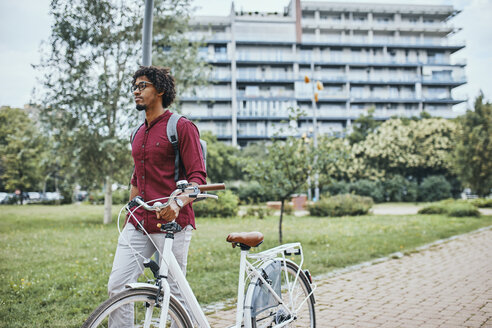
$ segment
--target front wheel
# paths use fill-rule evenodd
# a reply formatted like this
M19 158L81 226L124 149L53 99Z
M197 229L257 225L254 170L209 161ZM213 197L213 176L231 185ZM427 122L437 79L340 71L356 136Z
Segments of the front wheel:
M100 305L89 317L81 328L110 327L159 327L160 307L155 307L155 298L156 294L155 290L140 288L125 290L110 298ZM169 306L168 317L166 323L166 327L171 327L171 323L174 323L172 327L181 328L189 328L193 327L187 314L182 305L175 299L171 297Z
M281 297L285 305L293 315L293 319L281 305L276 305L271 304L259 313L249 310L245 312L251 316L251 327L255 328L266 327L270 327L290 321L284 327L293 327L312 328L316 327L314 302L315 303L314 295L310 294L312 290L308 279L304 272L300 270L296 264L290 261L277 260L280 261L281 274L280 277L280 285ZM250 285L251 289L247 291L254 293L254 286ZM250 298L251 302L249 308L252 308L251 304L255 304L255 300Z

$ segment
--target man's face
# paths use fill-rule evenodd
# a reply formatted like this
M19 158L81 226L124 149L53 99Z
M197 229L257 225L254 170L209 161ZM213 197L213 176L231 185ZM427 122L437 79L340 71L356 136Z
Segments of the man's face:
M145 110L161 102L162 93L158 93L157 91L150 81L146 76L141 76L136 79L134 86L135 90L133 92L135 99L136 109L140 111Z

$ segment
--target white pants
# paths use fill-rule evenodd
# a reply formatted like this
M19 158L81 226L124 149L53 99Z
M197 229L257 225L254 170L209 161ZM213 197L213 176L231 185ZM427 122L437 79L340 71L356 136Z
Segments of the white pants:
M112 269L108 283L108 288L109 298L125 290L125 285L136 281L143 271L143 262L144 258L150 258L156 249L150 240L162 251L166 234L161 233L151 234L150 237L141 232L136 230L132 224L126 224L119 238ZM191 240L193 227L189 224L180 232L175 234L172 251L185 276L186 274L187 258L189 246ZM113 312L110 317L109 327L133 327L133 307L128 305L128 308L121 308ZM186 304L173 277L170 273L168 280L171 292L182 304L186 306ZM134 254L136 252L142 256Z

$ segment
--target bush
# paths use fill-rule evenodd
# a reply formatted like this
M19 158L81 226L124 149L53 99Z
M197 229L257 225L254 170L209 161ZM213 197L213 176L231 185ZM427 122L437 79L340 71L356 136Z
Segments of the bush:
M349 188L350 184L344 181L335 181L333 182L328 184L327 187L323 188L323 192L327 192L331 195L348 194L349 192Z
M373 200L369 197L365 197L349 194L343 194L324 198L323 196L318 202L307 205L311 216L347 216L367 214L373 205Z
M112 200L113 204L124 204L128 202L130 194L128 189L119 189L112 192ZM104 197L103 200L104 202Z
M479 217L480 215L478 208L471 204L467 203L455 203L457 204L452 204L448 209L448 216L457 217Z
M227 191L218 193L219 199L217 200L212 199L208 199L194 203L193 207L196 217L231 217L236 216L239 208L239 199L231 190L225 190Z
M419 187L418 196L419 200L424 201L437 201L448 198L452 197L451 190L451 185L443 175L439 175L437 176L429 176L423 180Z
M456 217L479 217L480 213L477 207L466 201L455 200L451 199L447 199L436 203L431 204L423 208L418 211L419 214L445 214L449 216Z
M263 219L267 216L269 216L273 214L273 210L272 209L265 206L252 206L247 209L245 216L254 217L258 217L259 219Z
M253 204L257 204L261 202L266 202L269 198L264 188L256 181L252 181L240 185L236 193L239 197L239 198L242 203Z
M357 181L350 184L349 189L350 193L353 193L357 195L370 197L376 202L383 202L385 199L384 190L381 182L363 179Z
M410 181L406 179L400 175L396 175L391 178L385 181L383 185L385 192L385 197L386 201L399 202L405 201L408 202L413 202L417 200L418 188L418 184L414 181Z
M488 199L484 198L479 198L475 199L469 200L470 203L475 206L479 208L483 208L492 207L492 198Z
M446 206L442 204L436 203L437 204L433 204L426 206L418 211L418 214L447 214L447 211Z

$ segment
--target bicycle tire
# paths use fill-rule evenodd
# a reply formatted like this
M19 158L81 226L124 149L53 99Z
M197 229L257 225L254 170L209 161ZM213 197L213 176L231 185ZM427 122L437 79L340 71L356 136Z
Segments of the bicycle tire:
M133 304L134 316L134 323L129 327L143 327L145 317L145 313L147 309L147 304L153 308L151 327L158 327L159 323L160 309L154 306L156 293L154 289L136 288L124 291L110 298L101 304L89 317L81 328L101 328L108 327L108 322L110 314L115 310L120 308L125 305ZM183 306L175 298L171 297L169 306L168 317L166 327L170 326L171 318L178 328L192 328L193 326Z
M281 280L281 289L282 299L289 309L297 309L296 302L300 302L305 299L312 291L311 286L307 277L303 271L300 271L299 267L293 262L280 260L282 264ZM311 294L304 304L296 313L296 318L285 326L286 327L316 328L315 301L314 294ZM265 311L256 316L251 316L251 327L255 328L270 327L289 319L285 317L285 311L279 306ZM285 275L285 267L289 278L288 281L293 282L298 271L299 273L297 284L293 288L295 293L293 299L290 299L286 293L287 289L286 285L287 281ZM254 301L252 300L251 304L244 307L251 307ZM251 289L251 293L254 286L250 285Z

